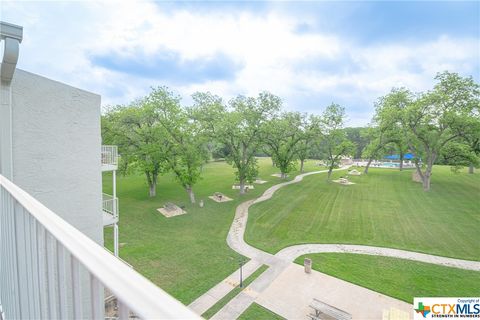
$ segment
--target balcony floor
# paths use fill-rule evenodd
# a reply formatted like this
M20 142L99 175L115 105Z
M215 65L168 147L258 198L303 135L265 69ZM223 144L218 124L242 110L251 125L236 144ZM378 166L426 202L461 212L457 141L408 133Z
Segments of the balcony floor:
M118 165L108 164L102 164L102 172L114 171L118 169Z
M102 211L103 222L103 226L108 226L118 222L118 217L114 217L113 215L108 213L104 211Z

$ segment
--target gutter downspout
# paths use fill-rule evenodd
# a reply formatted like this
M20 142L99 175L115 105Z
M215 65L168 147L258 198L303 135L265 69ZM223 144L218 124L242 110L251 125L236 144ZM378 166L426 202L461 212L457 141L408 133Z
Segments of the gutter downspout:
M11 84L18 60L19 54L19 45L23 38L23 27L0 21L0 38L4 43L4 48L3 57L0 66L0 79L1 83L0 88L0 173L12 181L13 181L13 135L12 131L13 127L12 118L12 95Z

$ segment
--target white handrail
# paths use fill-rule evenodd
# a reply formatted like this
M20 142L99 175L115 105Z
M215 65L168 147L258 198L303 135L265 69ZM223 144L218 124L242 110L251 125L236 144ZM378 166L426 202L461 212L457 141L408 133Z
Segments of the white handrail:
M141 318L146 319L199 319L199 316L144 277L107 252L99 245L65 221L26 192L0 174L0 185L12 197L42 226L82 265L87 269L91 276L110 290L118 298L121 314L128 315L123 306L125 306ZM6 206L2 203L1 209ZM5 213L0 210L0 214ZM6 310L4 301L4 311ZM26 275L17 275L21 277Z

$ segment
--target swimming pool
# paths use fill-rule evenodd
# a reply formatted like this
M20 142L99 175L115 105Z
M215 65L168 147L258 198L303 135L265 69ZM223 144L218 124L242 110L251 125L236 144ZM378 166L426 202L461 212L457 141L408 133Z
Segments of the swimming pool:
M399 167L399 163L383 162L381 166L386 167Z

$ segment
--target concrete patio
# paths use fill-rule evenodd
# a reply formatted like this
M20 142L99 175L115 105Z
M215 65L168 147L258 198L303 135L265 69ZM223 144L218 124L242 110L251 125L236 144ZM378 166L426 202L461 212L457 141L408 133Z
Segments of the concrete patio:
M312 301L315 298L351 314L353 319L382 319L384 311L394 309L398 310L400 314L413 318L413 305L404 302L378 293L342 280L327 275L314 270L309 274L305 273L303 267L292 262L271 284L271 285L258 296L255 302L278 314L287 319L307 319L306 315L313 310L308 306Z

